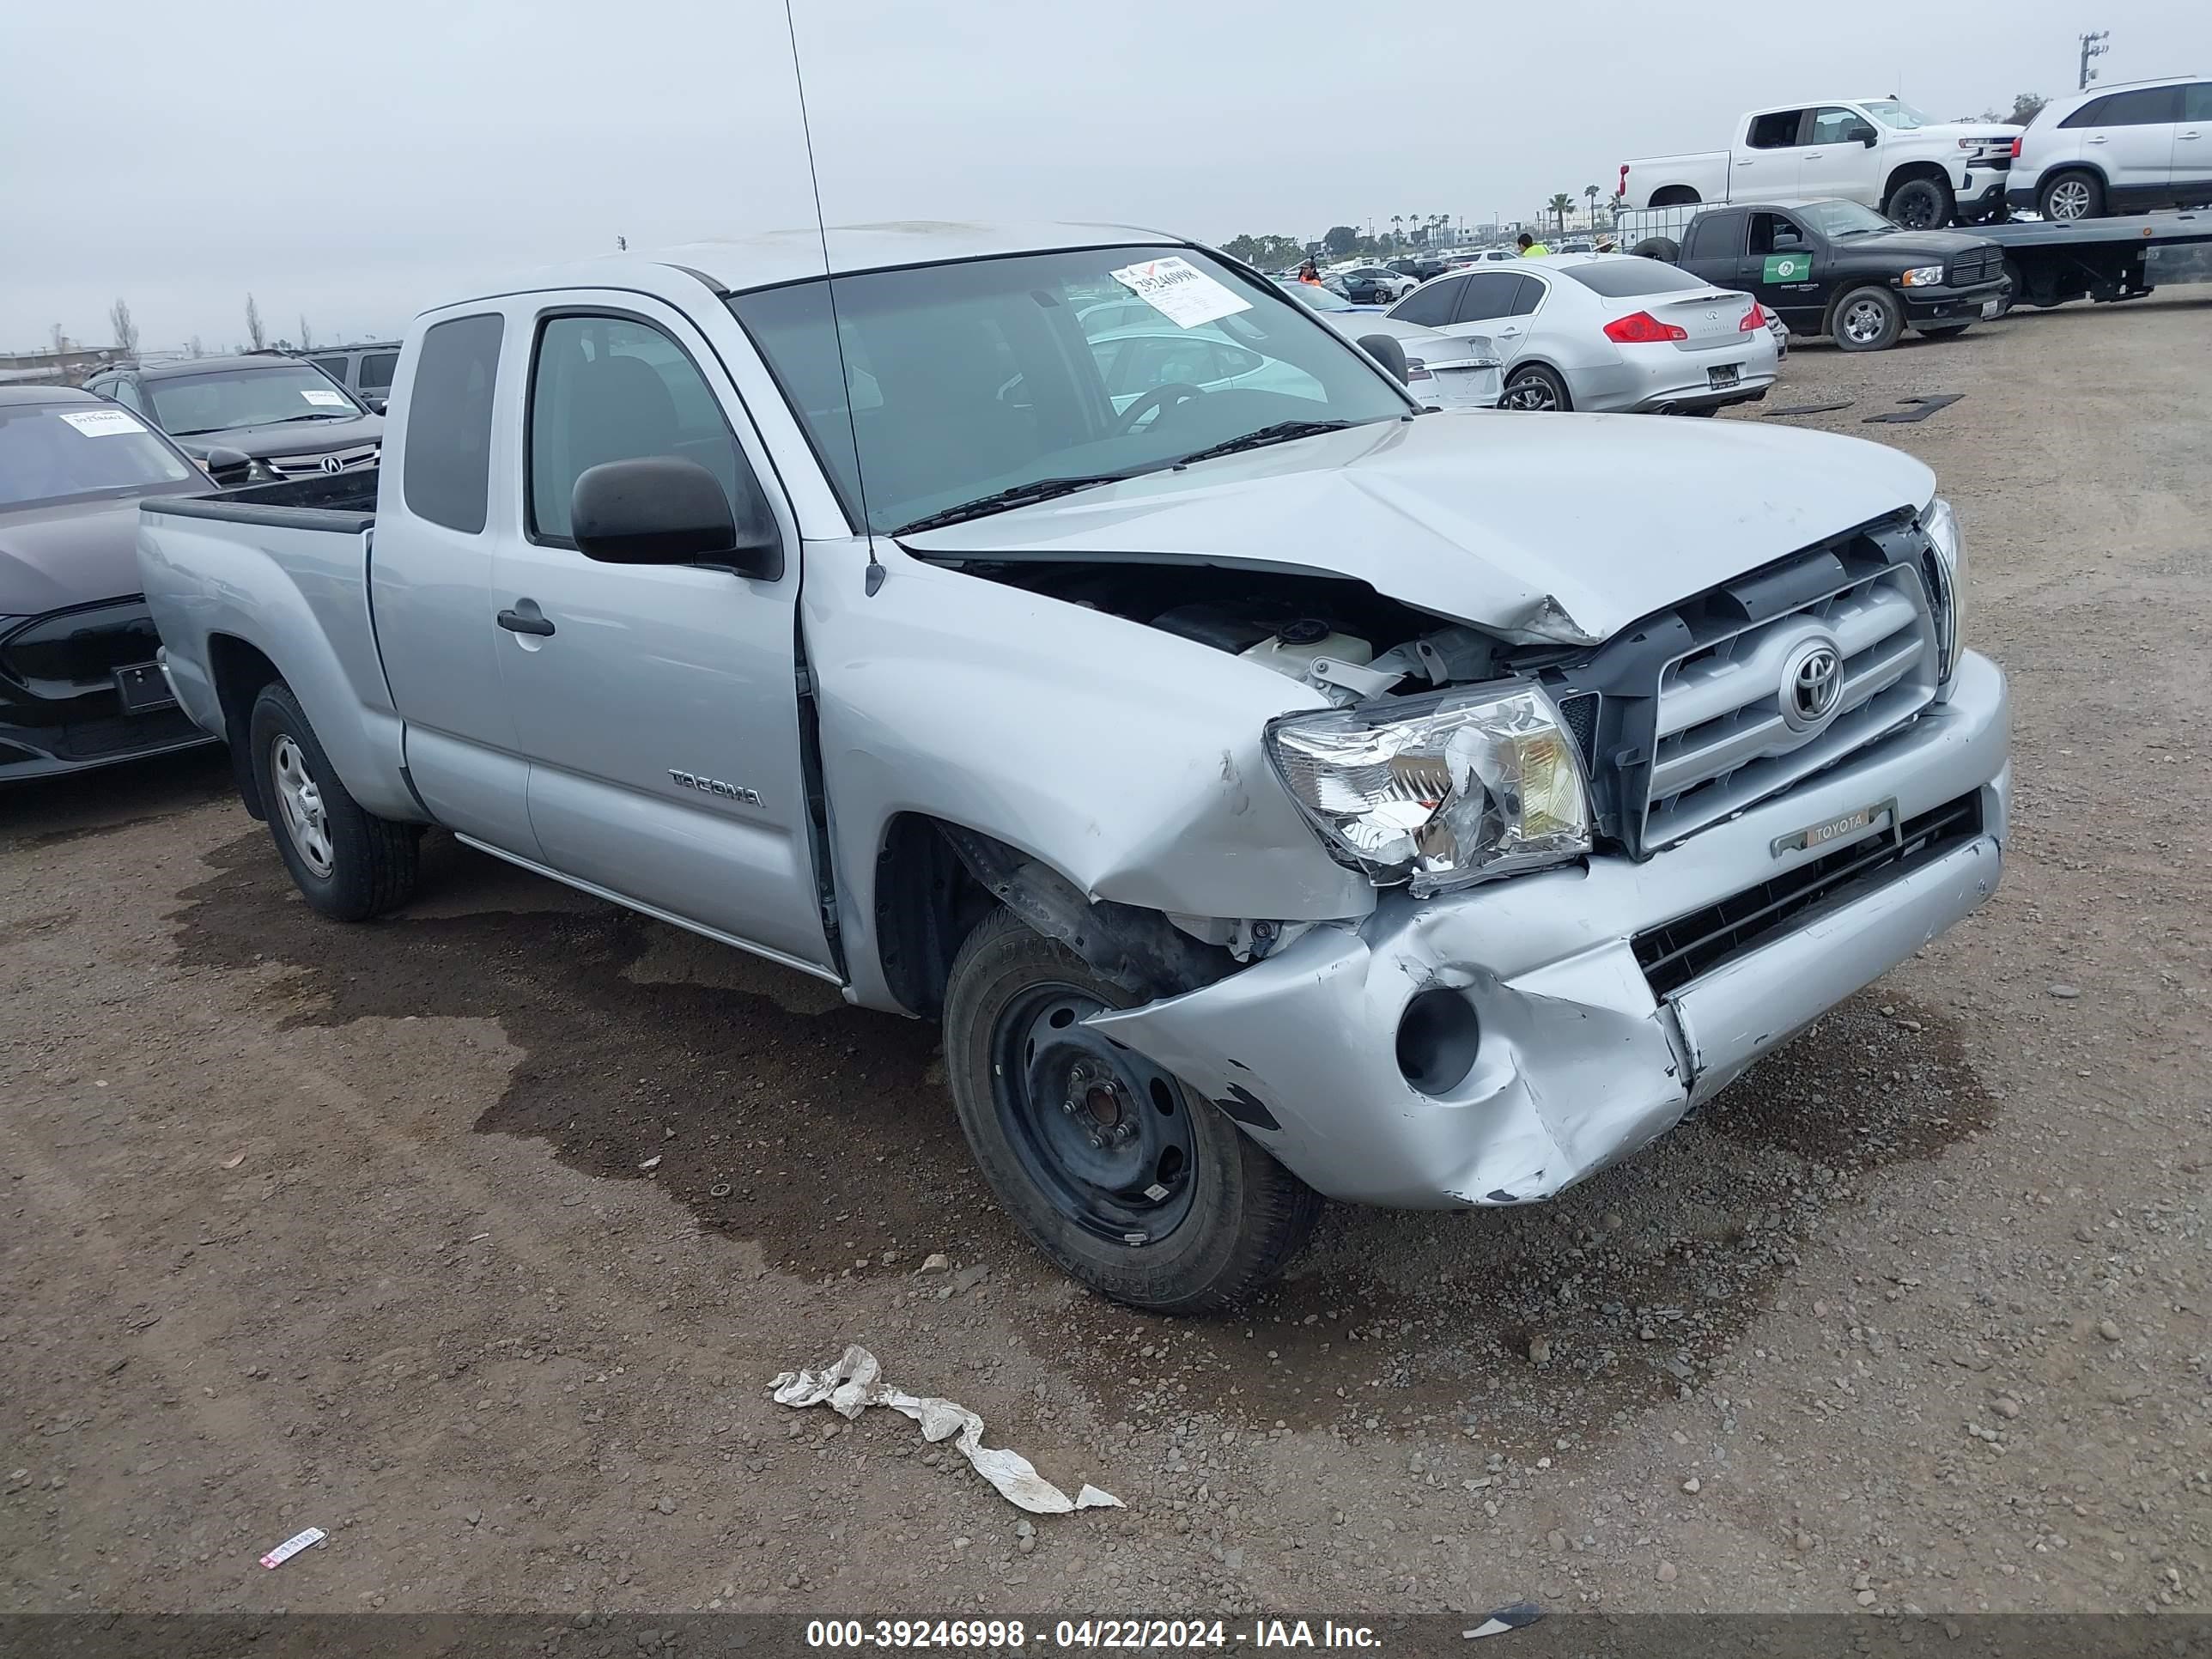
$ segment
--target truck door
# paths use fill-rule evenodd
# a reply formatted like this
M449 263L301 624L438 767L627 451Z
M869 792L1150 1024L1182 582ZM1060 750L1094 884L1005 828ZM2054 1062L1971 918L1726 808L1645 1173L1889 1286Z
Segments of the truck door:
M1881 201L1882 164L1878 128L1860 111L1842 106L1823 106L1808 111L1799 155L1796 193L1806 197L1836 197L1874 206Z
M1829 277L1820 269L1821 255L1810 232L1790 214L1763 210L1747 213L1747 237L1736 277L1726 284L1753 294L1763 305L1777 311L1793 331L1817 331Z
M369 576L371 610L383 672L404 729L404 755L413 787L440 823L518 857L538 857L526 804L527 772L504 696L490 584L494 556L501 539L489 493L496 451L501 476L511 477L514 465L497 436L519 426L522 350L507 340L505 319L496 309L434 322L423 335L400 400L401 442L383 454L383 510L372 534Z
M532 318L519 526L502 541L493 576L503 684L522 750L530 760L529 815L546 864L560 873L788 963L823 972L830 963L812 856L796 680L796 604L800 569L796 524L714 345L675 308L635 293L586 293L540 302ZM716 475L726 494L763 485L787 543L783 573L770 581L700 564L614 565L585 559L568 536L571 493L578 475L599 463L649 456L688 457Z
M1758 113L1749 118L1742 138L1731 152L1728 200L1738 202L1796 195L1802 162L1801 133L1808 111L1800 106Z

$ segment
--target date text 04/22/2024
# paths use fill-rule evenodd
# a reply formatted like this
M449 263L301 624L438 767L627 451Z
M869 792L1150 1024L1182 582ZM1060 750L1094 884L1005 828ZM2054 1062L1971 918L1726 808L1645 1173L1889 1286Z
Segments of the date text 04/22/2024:
M1218 1620L1087 1619L1038 1625L1034 1631L1021 1620L821 1620L810 1621L805 1631L808 1647L818 1649L958 1649L988 1651L1016 1651L1032 1645L1047 1649L1122 1650L1200 1650L1243 1645L1268 1649L1320 1648L1373 1650L1382 1644L1371 1626L1301 1620L1261 1620L1244 1627Z

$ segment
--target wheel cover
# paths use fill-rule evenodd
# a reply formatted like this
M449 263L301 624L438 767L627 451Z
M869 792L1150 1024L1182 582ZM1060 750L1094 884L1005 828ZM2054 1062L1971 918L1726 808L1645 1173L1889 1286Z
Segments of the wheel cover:
M319 787L306 767L303 752L291 735L280 734L271 742L270 769L276 788L280 819L296 853L316 876L327 878L335 866L326 811Z
M1172 1077L1082 1023L1109 1005L1073 986L1048 983L1030 988L1008 1004L994 1027L991 1042L993 1103L1001 1128L1031 1181L1061 1215L1096 1237L1121 1246L1156 1243L1173 1232L1190 1213L1194 1185L1194 1145L1188 1099Z
M1558 396L1550 384L1543 376L1530 374L1510 383L1501 399L1503 405L1511 409L1528 410L1556 410L1559 405Z
M2077 219L2087 216L2090 194L2087 183L2077 178L2067 178L2056 184L2050 193L2048 208L2051 216L2060 219Z
M1937 216L1938 204L1932 199L1929 191L1909 190L1902 193L1903 202L1896 216L1899 225L1910 228L1925 228L1932 227Z
M1869 343L1880 337L1887 325L1887 313L1877 301L1862 299L1846 307L1842 321L1843 332L1856 343Z

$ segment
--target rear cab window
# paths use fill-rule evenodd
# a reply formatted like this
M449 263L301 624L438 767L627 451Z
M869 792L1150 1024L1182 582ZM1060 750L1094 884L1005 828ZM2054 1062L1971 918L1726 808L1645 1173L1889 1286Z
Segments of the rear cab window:
M408 411L402 468L405 506L418 519L468 534L482 533L487 521L494 392L504 330L504 319L495 313L440 321L426 331L416 362Z
M1751 118L1745 142L1747 148L1757 149L1778 149L1796 147L1798 143L1798 135L1805 112L1801 108L1765 112Z

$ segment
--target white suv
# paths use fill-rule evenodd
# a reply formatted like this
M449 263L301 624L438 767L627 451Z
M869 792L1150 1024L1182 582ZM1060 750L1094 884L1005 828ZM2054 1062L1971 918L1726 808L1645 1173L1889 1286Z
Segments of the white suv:
M2007 204L2015 210L2035 210L2046 219L2075 220L2116 212L2212 204L2212 81L2184 76L2077 94L2046 105L2015 143L2007 191Z

